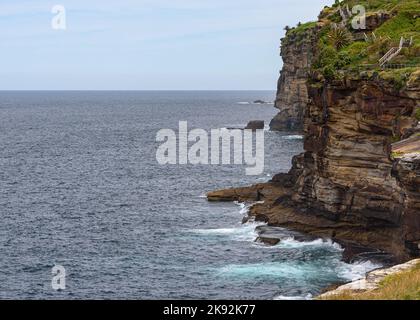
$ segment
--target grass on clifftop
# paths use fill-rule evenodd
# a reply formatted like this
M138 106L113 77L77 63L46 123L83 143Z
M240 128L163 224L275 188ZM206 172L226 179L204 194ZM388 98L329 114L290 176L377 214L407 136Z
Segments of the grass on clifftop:
M403 88L409 80L411 75L416 71L416 68L400 68L402 69L397 69L385 70L380 72L379 75L380 78L387 81L392 84L395 88L399 90Z
M391 17L373 31L377 37L375 41L373 35L366 32L371 41L364 41L363 32L351 29L350 21L344 31L353 34L355 39L351 41L334 36L333 23L341 22L337 3L331 7L325 7L320 16L322 27L318 35L319 39L317 51L317 56L313 65L314 70L319 72L327 79L333 79L339 77L338 69L357 72L369 69L380 71L379 60L385 53L393 47L398 47L400 38L409 39L413 36L413 45L408 48L404 48L397 57L389 63L418 67L420 63L420 18L420 1L416 0L356 0L345 0L341 2L341 6L349 6L350 10L355 5L365 5L367 16L375 16L380 13L386 13ZM399 76L399 73L390 72L391 75ZM295 29L302 28L305 24ZM396 79L398 83L400 79Z
M344 292L345 293L322 299L325 300L420 300L420 263L416 267L408 271L401 272L396 274L385 277L381 283L379 288L375 290L362 293Z
M288 30L288 36L293 35L298 35L303 33L312 28L316 27L317 23L318 22L306 22L308 23L301 24L294 28Z

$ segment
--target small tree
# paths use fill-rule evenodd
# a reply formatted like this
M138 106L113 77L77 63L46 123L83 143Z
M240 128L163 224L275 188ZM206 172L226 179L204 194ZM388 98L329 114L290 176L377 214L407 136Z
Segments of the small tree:
M336 50L339 50L344 47L351 43L353 39L353 38L351 34L346 28L341 27L337 27L331 29L327 36L330 43Z

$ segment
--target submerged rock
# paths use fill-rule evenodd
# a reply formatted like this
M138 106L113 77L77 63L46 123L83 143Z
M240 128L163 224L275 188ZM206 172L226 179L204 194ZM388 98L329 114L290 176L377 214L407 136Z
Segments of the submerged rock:
M274 245L278 244L280 241L281 240L277 238L261 237L257 237L256 242L261 242L265 244L273 246Z
M267 102L262 100L256 100L252 103L257 104L267 104Z

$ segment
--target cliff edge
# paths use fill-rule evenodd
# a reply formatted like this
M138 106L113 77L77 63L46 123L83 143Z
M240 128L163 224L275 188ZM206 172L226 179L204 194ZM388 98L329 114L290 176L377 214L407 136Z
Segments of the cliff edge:
M283 59L283 67L277 85L277 93L275 103L275 107L279 109L279 113L274 117L270 123L270 129L277 131L303 131L303 115L305 107L308 101L307 81L311 64L313 60L316 43L316 35L318 28L317 23L308 23L293 29L286 27L286 35L281 41L281 55Z

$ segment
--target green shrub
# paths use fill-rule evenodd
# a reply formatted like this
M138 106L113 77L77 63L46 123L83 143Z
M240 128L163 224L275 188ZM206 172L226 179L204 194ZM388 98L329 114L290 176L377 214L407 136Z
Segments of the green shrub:
M298 26L294 28L290 29L289 34L291 36L296 36L303 35L306 31L315 27L316 27L317 23L318 22L308 22L308 23L301 24L303 23L298 24Z
M367 51L369 55L373 57L375 60L378 59L388 52L391 47L395 47L398 46L398 42L392 40L388 38L382 38L377 40L372 44L368 47Z
M350 64L352 60L351 59L350 54L349 56L348 52L339 52L338 55L338 60L336 63L336 67L341 69Z
M352 35L351 34L347 29L343 28L332 28L329 32L327 36L330 44L331 45L338 50L342 49L343 47L347 46L351 43L352 39Z
M320 52L316 60L315 65L314 63L315 68L321 69L328 65L333 65L337 62L338 58L338 54L336 50L332 47L330 46L326 46L322 48L321 48Z
M321 69L324 78L328 80L333 80L335 78L336 74L336 70L332 65L328 65Z
M404 155L402 152L393 152L392 151L391 156L393 159L400 158Z
M320 71L326 79L331 80L335 78L337 74L337 71L342 69L346 67L351 61L351 59L347 52L337 52L333 47L329 46L324 46L321 50L314 64L314 68Z
M420 107L416 109L415 114L416 119L420 121Z
M387 81L393 85L395 89L400 90L406 85L409 79L411 74L414 70L414 68L404 68L402 69L398 69L388 70L380 72L380 76L383 80Z
M391 137L390 140L391 143L395 143L400 141L401 139L402 138L398 135L395 135Z

